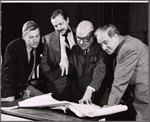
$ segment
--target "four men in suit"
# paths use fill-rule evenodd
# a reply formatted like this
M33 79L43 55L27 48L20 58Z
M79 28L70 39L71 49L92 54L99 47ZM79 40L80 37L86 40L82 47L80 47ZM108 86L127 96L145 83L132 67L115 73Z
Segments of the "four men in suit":
M133 94L134 101L133 104L135 109L137 113L136 120L148 120L148 47L143 43L139 40L130 36L121 36L118 29L113 25L106 25L97 29L95 33L97 40L95 42L94 33L94 28L92 24L88 21L83 21L78 25L76 33L76 40L75 35L73 31L69 25L69 18L64 11L58 9L52 13L51 18L51 22L55 30L55 31L42 37L42 41L44 46L44 49L40 65L44 74L47 79L47 83L48 91L54 93L52 94L55 99L62 100L74 101L73 97L78 94L76 87L79 87L80 95L79 99L79 103L84 104L89 104L93 102L93 93L96 93L99 89L106 73L106 70L108 66L108 62L107 55L102 51L102 47L108 54L115 54L116 58L116 65L114 75L114 79L108 101L108 105L112 105L119 104L126 90L129 85L133 86L131 90ZM29 21L24 24L22 31L22 38L17 39L9 43L6 49L5 55L3 60L2 75L2 84L1 101L13 101L16 99L23 97L32 75L36 67L40 62L40 57L36 49L39 43L40 39L40 31L38 26L34 21ZM33 59L32 64L31 59L30 52L34 53L33 54ZM72 72L71 67L74 67L76 72ZM106 93L103 90L102 94ZM77 40L77 45L75 45ZM31 64L31 66L27 64Z
M108 105L113 105L121 103L121 99L126 90L129 85L132 85L128 88L133 88L129 90L132 92L134 101L133 100L133 105L137 113L136 118L137 121L147 121L148 119L148 102L149 98L148 91L148 46L138 39L135 38L130 36L124 36L120 35L119 30L113 25L105 25L103 26L98 28L95 33L98 42L106 52L110 55L114 53L116 56L116 65L114 73L114 79L111 90L110 97L109 95Z
M37 66L40 62L40 56L36 49L38 47L40 40L40 30L38 25L33 21L28 21L23 25L22 30L22 37L14 40L9 43L6 48L5 55L3 60L2 71L2 76L1 80L2 84L1 95L1 101L14 101L21 98L25 95L26 91L26 87L27 88L32 77L32 75Z

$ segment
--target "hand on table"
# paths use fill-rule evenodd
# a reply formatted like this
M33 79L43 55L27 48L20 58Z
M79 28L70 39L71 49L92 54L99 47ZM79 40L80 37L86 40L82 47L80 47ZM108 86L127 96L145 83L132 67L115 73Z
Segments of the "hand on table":
M86 91L82 99L79 100L79 103L82 104L92 104L91 98L92 96L92 91L93 93L92 89L86 89Z

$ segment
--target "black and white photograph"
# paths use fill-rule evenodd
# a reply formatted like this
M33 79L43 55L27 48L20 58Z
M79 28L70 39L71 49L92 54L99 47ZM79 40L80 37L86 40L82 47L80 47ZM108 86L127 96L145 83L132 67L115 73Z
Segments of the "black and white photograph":
M149 1L1 1L0 8L0 45L1 53L0 57L1 99L1 121L87 121L149 121L149 115L149 56L148 27Z

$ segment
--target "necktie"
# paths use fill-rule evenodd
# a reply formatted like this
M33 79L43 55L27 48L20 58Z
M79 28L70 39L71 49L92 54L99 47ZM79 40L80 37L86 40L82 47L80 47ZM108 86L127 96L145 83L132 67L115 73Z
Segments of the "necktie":
M88 57L87 56L88 51L86 49L84 52L84 58Z
M69 42L67 38L68 37L65 37L65 41L68 45L69 47Z
M70 31L70 30L69 28L63 36L65 37L65 41L68 46L69 50L70 48L69 42L67 38L68 34Z
M85 50L85 55L87 55L87 50Z
M30 58L28 66L29 72L30 75L33 65L34 59L33 52L33 48L30 52Z
M86 56L89 51L89 49L86 49L84 52L84 53Z

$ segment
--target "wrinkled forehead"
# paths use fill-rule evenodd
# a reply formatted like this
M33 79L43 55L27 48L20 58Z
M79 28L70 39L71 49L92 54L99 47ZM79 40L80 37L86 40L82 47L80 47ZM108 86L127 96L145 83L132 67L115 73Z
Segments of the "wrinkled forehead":
M61 14L60 14L54 18L51 19L51 23L54 25L56 25L64 21L65 21L65 20Z
M35 36L40 35L40 32L38 28L37 29L29 31L29 36Z

